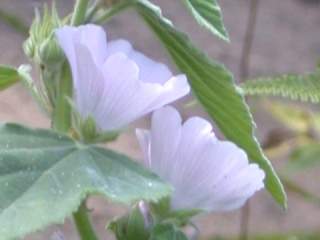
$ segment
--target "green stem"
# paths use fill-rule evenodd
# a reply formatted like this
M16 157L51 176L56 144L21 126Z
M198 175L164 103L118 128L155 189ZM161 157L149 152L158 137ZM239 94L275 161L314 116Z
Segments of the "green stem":
M77 0L76 5L75 3L74 11L72 16L71 23L73 26L77 26L80 25L85 22L87 9L89 1L90 0Z
M70 128L71 124L71 107L69 101L68 103L68 98L72 98L72 79L69 67L67 63L65 63L62 68L62 75L59 80L57 92L57 95L55 103L55 109L54 109L52 118L53 124L53 128L58 131L62 132L67 133Z
M77 229L80 236L81 240L98 240L98 239L92 226L91 225L88 214L88 209L86 208L85 201L84 201L79 208L77 212L73 214L74 221Z
M67 99L72 97L72 80L71 73L69 67L67 63L65 63L62 68L62 72L58 86L59 86L57 90L58 95L55 104L55 108L53 112L53 118L52 116L53 124L53 128L58 131L62 132L67 133L71 126L71 107ZM73 214L74 219L76 227L80 236L81 240L98 240L94 231L91 225L85 204L85 201L83 201L76 213Z
M96 0L88 10L86 16L85 24L86 23L91 22L92 19L95 15L96 14L100 7L100 2L97 0Z
M136 1L122 1L118 3L105 10L105 12L104 12L98 16L97 16L91 21L96 24L101 24L107 21L116 14L121 11L132 5Z

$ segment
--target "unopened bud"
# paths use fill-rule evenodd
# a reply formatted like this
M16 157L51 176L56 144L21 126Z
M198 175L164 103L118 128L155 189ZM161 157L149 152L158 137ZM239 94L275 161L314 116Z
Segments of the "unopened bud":
M42 16L36 9L35 17L33 22L30 28L29 34L29 38L25 42L23 47L25 54L37 64L46 65L50 66L54 63L60 62L64 60L63 54L54 36L54 30L64 25L58 16L55 6L53 4L50 12L48 8L45 4Z
M42 63L49 66L54 66L63 62L65 58L63 52L58 44L57 40L53 36L47 39L42 43L41 44L39 48L39 57Z

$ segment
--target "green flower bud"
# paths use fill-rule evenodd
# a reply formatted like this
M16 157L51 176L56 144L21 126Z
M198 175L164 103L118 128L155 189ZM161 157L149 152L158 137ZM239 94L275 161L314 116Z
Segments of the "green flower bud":
M143 202L139 202L136 206L134 206L128 214L109 223L107 227L110 230L115 234L117 239L136 240L136 239L143 240L148 240L150 236L150 232L153 226L152 216L150 215L148 211L145 207Z
M81 117L77 112L73 103L72 100L68 100L73 110L73 120L74 124L73 125L74 129L77 133L81 140L88 143L103 143L111 141L113 141L118 137L119 133L118 131L110 132L106 132L100 131L98 127L96 125L94 118L90 116L85 119L85 120L81 119Z
M35 47L34 43L31 38L28 38L23 44L23 49L26 55L31 59L33 59L35 52Z
M83 122L81 128L81 132L82 138L86 141L90 142L94 141L97 137L98 136L96 128L95 120L91 117L89 117L84 121Z
M48 65L49 68L53 62L55 63L64 61L64 56L58 44L54 38L54 30L62 26L63 24L57 13L57 11L53 4L51 12L45 4L43 9L42 17L38 10L36 10L34 20L30 28L29 34L29 38L25 42L23 47L26 55L36 63L40 65Z
M39 48L39 58L41 62L45 65L47 65L53 67L58 64L60 65L63 61L64 61L65 57L63 52L58 44L58 43L54 36L53 36L43 41L45 42L42 42Z

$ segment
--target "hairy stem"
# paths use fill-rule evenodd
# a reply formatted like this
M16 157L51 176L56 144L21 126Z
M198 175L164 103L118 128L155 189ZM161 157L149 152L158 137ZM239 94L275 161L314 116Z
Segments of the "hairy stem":
M89 0L77 0L76 5L75 3L74 11L72 16L71 23L73 26L77 26L80 25L85 22L87 9L88 7Z
M107 21L116 14L121 11L132 5L134 2L135 1L129 2L131 1L120 1L120 2L113 5L107 9L101 14L91 21L97 24L101 24Z
M76 213L73 214L74 221L77 229L80 236L81 240L98 240L98 239L92 226L91 225L88 214L88 210L86 207L85 201L84 201L79 208Z
M242 49L240 65L240 81L243 82L248 77L250 68L251 52L253 43L256 24L259 0L250 0L249 16L248 19L246 29L245 37ZM240 222L240 235L239 240L248 240L249 230L250 208L250 201L248 201L245 206L241 209Z
M53 120L52 128L56 130L61 132L68 133L71 126L71 108L68 101L68 97L70 98L72 95L72 82L71 73L68 64L65 63L62 69L62 73L58 85L58 95L55 104L55 108L53 112L52 122ZM93 228L91 225L84 200L80 206L76 213L73 214L74 221L81 240L98 240L95 233Z
M58 85L58 89L56 90L57 94L55 102L55 107L53 112L52 121L53 128L58 131L66 133L68 132L71 126L71 107L67 99L72 97L72 84L71 73L69 67L67 63L65 63L61 69L62 73L59 79Z
M248 77L249 73L251 53L253 43L254 39L255 27L256 29L257 16L259 1L260 0L250 0L249 16L248 19L246 29L245 37L242 49L240 64L240 80L244 82L244 79Z

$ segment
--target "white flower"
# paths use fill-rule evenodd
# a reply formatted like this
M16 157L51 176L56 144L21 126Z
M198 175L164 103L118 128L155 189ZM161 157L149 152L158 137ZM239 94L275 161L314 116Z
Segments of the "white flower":
M240 207L257 191L264 187L263 181L265 176L264 172L255 164L249 164L246 153L234 144L227 141L219 141L212 131L212 127L208 121L198 117L193 117L189 119L183 124L178 111L171 107L165 107L158 110L153 114L151 128L150 130L144 130L138 129L136 133L144 155L145 163L148 167L174 187L174 191L171 197L171 204L174 209L202 209L210 211L223 211L232 210Z
M78 27L65 26L55 31L59 43L67 57L72 71L75 94L75 103L77 110L84 119L90 116L94 118L99 128L103 130L116 130L125 126L140 117L166 104L176 100L187 94L191 90L184 75L173 76L169 69L163 64L154 61L133 49L129 42L122 40L118 40L107 43L105 31L100 27L95 25L86 25Z

